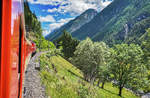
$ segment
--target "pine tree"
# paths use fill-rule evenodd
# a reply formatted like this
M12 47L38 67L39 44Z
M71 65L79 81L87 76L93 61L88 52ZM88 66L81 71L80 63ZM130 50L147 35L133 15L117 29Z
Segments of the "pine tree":
M62 47L62 53L63 53L65 58L67 59L73 56L74 54L75 49L76 51L76 47L79 43L80 42L76 39L72 38L71 34L69 32L65 31L64 32L61 37L56 40L56 44L58 44L55 46L60 47Z

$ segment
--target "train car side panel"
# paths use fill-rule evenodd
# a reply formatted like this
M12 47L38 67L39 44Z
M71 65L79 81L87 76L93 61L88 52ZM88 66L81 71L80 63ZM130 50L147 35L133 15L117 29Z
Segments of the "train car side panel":
M31 53L35 51L35 45L36 44L32 43L26 39L26 35L25 26L24 17L23 0L1 0L2 4L2 11L1 16L2 14L1 33L1 39L0 44L1 48L0 53L1 56L0 61L0 98L22 98L22 93L24 74L25 68L27 64L27 61L29 61L29 56L30 58Z
M1 79L0 90L0 98L8 98L12 97L10 95L10 89L11 83L10 85L11 77L11 56L10 58L11 50L11 8L12 0L3 0L2 3L2 27L1 38L2 36L1 41L1 74L0 79L1 77L0 81Z
M20 84L19 86L20 82L21 72L20 70L21 64L20 56L21 52L20 50L21 46L20 47L21 42L20 44L21 41L18 40L22 39L19 37L23 37L19 35L23 35L20 33L22 33L20 29L22 28L20 28L21 22L20 23L21 19L20 19L22 12L21 7L22 9L21 0L12 0L12 10L11 25L11 60L12 64L11 73L11 98L14 98L18 97L19 90L20 88Z

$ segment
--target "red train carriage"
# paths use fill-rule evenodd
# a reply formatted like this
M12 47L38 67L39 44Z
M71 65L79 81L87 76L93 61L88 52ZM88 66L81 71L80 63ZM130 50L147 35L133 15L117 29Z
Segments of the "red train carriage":
M24 17L23 0L0 0L0 43L0 86L0 98L21 98L22 94L22 88L24 73L27 61L27 60L33 51L35 51L35 44L32 43L28 41L27 40L25 36L26 35L25 28Z

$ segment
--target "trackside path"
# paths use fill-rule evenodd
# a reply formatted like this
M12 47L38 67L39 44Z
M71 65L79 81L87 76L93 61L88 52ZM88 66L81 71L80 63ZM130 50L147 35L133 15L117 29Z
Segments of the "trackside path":
M39 62L37 61L40 59L38 59L41 54L45 53L47 52L39 52L41 53L36 53L34 57L33 56L29 63L26 70L25 75L24 85L23 98L46 98L45 91L45 87L41 85L40 78L40 74L38 69L37 66L39 66Z

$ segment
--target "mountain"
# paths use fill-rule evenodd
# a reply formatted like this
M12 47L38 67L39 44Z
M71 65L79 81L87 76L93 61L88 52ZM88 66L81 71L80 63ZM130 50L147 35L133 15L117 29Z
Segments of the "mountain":
M145 28L146 30L149 26L150 28L150 0L115 0L103 10L99 13L88 23L87 23L77 30L72 33L72 36L77 38L81 40L85 39L87 36L91 38L95 41L100 41L102 40L110 44L116 43L120 43L124 41L128 41L128 42L136 40L136 39L144 33L145 33Z
M63 26L59 29L56 31L61 31L65 29L72 32L69 32L73 35L72 36L80 40L82 40L86 38L86 37L90 37L92 40L97 41L104 41L108 44L111 45L115 43L128 42L126 43L134 42L138 43L139 38L143 35L150 26L150 0L114 0L114 1L100 12L95 16L93 14L92 20L87 22L85 22L81 25L79 26L75 26L77 25L81 23L82 23L80 19L76 18L76 19ZM57 38L59 36L55 36L58 34L59 35L63 32L59 32L57 33L52 33L50 39L51 40L53 40ZM76 20L78 20L78 23L76 24ZM85 14L82 14L80 17ZM71 25L74 24L73 26Z
M59 37L63 32L65 30L71 33L74 32L85 24L92 20L94 17L95 16L97 15L97 11L93 9L89 9L87 10L79 16L77 17L73 20L72 20L58 29L55 30L47 36L46 35L46 39L51 40L53 40Z

